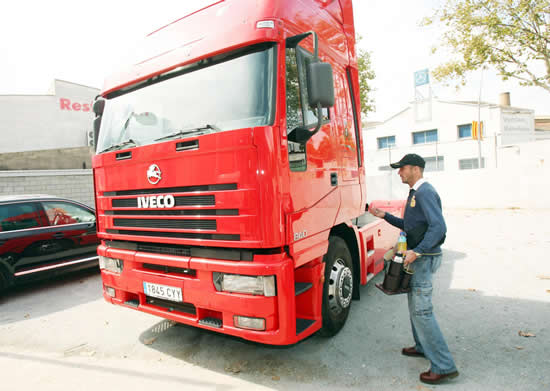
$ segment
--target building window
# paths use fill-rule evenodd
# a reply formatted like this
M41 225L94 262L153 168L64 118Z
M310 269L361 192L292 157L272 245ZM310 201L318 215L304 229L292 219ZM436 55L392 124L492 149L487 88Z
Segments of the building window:
M443 171L444 169L444 156L433 156L431 157L425 157L424 159L426 163L424 171Z
M378 143L378 149L381 149L395 147L395 136L389 136L385 137L381 137L377 139Z
M436 128L432 130L417 132L413 132L413 144L420 144L436 142L438 141L438 132Z
M479 167L479 163L478 158L472 158L468 159L463 159L459 160L459 169L461 170L474 169L478 169ZM485 168L485 159L481 157L481 162L482 168Z
M470 124L466 124L464 125L459 125L458 128L458 137L459 139L470 138L472 137L472 125Z

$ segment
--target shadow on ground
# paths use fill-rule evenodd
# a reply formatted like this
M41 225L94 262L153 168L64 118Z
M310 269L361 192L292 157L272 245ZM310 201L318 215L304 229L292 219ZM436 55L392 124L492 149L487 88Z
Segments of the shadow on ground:
M102 298L102 286L99 268L96 267L54 277L44 280L14 287L5 292L0 294L0 325L11 323L23 319L30 319L61 311Z
M382 276L377 276L374 281L361 289L362 299L352 303L352 311L345 327L337 336L329 339L313 336L293 346L275 347L253 343L232 337L163 320L141 334L140 341L149 347L190 364L242 378L255 383L281 390L298 387L302 390L325 388L416 389L420 386L417 375L430 367L425 359L411 359L400 355L400 349L412 343L405 295L385 296L372 284L382 280ZM541 302L486 296L481 291L457 290L449 289L455 264L462 261L467 254L461 252L446 250L444 254L444 264L438 272L434 299L435 311L461 373L460 377L448 387L455 389L482 390L492 389L509 390L540 390L550 388L550 374L541 368L550 368L549 347L549 305ZM518 337L518 330L526 327L537 336L533 338Z

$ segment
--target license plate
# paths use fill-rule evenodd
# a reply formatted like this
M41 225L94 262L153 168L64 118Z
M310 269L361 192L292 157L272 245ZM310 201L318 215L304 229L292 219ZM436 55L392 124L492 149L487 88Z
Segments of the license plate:
M183 302L182 293L182 288L173 287L157 284L147 282L143 282L144 292L146 295L154 297L168 300L178 302Z

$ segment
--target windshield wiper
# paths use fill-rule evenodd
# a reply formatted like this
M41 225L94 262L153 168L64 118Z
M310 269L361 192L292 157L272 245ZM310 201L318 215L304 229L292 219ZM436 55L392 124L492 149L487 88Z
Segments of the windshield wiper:
M100 153L112 151L122 149L123 147L130 146L138 146L139 144L131 138L111 146L99 152Z
M156 139L153 141L159 141L178 137L182 137L182 136L198 132L203 132L203 134L210 133L209 131L212 130L216 132L220 132L222 130L215 125L207 124L205 126L181 130L179 130L171 134Z

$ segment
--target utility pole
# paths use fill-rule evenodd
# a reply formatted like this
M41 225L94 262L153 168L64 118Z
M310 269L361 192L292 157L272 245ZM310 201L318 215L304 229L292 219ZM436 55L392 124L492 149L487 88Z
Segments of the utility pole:
M494 139L495 156L495 168L498 168L497 151L497 135L496 130L494 134L495 140Z
M436 171L439 171L439 164L438 147L438 134L437 136L435 145L436 153Z
M479 90L478 103L478 138L477 136L478 144L478 168L481 169L482 167L481 144L482 130L480 115L481 109L481 95L482 91L483 75L483 67L481 70L480 86Z

